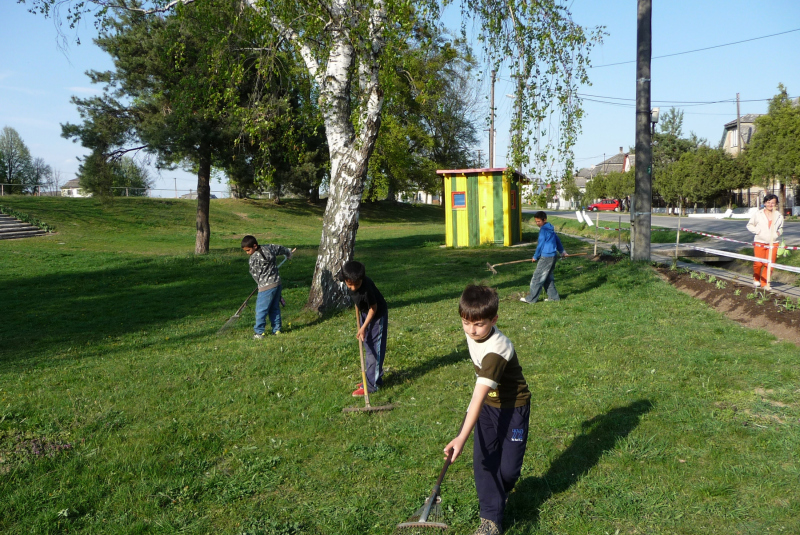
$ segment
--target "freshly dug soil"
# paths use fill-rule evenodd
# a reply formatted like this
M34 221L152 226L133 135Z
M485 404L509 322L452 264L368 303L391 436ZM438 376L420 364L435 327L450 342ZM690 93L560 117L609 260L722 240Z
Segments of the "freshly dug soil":
M800 347L800 309L789 310L785 307L776 305L775 300L782 304L787 299L767 292L767 297L759 305L761 290L758 297L748 299L747 295L754 293L755 289L751 286L743 285L727 281L725 289L720 289L713 283L695 278L682 270L672 271L667 267L656 268L657 273L665 280L681 291L705 302L728 317L748 327L766 330L782 340L791 341ZM737 289L741 290L738 296L734 293Z

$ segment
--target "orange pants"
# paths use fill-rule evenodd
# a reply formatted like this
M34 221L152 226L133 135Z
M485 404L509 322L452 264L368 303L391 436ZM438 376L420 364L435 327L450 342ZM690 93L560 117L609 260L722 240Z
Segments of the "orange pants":
M768 262L754 262L753 266L754 276L754 281L758 281L762 287L767 285L768 272L772 272L768 267ZM769 244L757 242L754 242L754 256L758 258L767 260L769 257ZM775 264L777 257L778 243L773 243L771 254L771 261Z

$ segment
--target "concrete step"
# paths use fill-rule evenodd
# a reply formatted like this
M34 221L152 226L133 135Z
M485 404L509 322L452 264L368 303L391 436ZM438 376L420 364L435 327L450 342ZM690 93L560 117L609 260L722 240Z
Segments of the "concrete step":
M16 228L22 226L32 226L28 223L23 222L19 221L15 221L11 222L0 222L0 229L11 228ZM39 228L37 227L33 226L34 228Z
M45 235L46 233L44 230L38 229L35 231L27 231L8 233L0 233L0 240L13 239L27 238Z
M26 231L37 230L43 230L31 225L25 224L19 224L19 225L0 227L0 233L5 233Z
M39 236L46 234L46 231L30 224L16 219L5 214L0 214L0 240L7 239L14 239L27 238Z

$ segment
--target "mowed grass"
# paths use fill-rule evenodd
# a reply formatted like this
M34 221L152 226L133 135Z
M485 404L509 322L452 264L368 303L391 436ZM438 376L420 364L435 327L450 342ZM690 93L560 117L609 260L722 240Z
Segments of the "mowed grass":
M0 288L4 313L0 328L0 533L388 534L421 505L441 468L443 447L456 432L475 381L457 314L457 298L467 282L487 280L501 295L499 327L514 341L533 394L528 449L521 479L509 502L505 526L508 534L731 534L800 533L800 506L795 496L800 470L799 349L761 331L744 329L658 279L649 267L624 261L610 265L573 257L557 264L556 281L564 301L527 306L517 300L531 278L532 264L502 266L492 276L485 265L528 257L534 248L444 249L443 213L437 207L364 206L355 252L390 304L386 386L372 398L373 404L396 403L395 411L372 414L341 412L364 402L349 395L360 378L352 309L318 318L303 311L319 241L322 209L291 201L280 207L256 201L212 201L212 253L194 257L194 203L152 199L121 199L109 207L92 200L5 197L4 203L56 226L59 233L43 238L0 242ZM215 334L253 287L237 241L248 232L265 241L299 248L293 261L283 266L286 333L257 342L252 340L252 305L232 332ZM453 535L472 533L478 517L468 444L466 455L451 468L443 485L443 509ZM588 246L566 239L570 253Z
M570 234L594 238L595 234L599 239L607 241L620 241L624 243L630 242L630 219L629 214L621 214L622 220L612 221L600 219L599 226L614 229L621 228L621 232L616 230L598 229L596 214L590 213L593 226L572 219L555 216L548 217L548 221L553 225L557 232L562 232ZM676 243L677 231L660 227L652 227L651 243ZM688 243L701 240L703 237L695 234L681 233L681 243Z

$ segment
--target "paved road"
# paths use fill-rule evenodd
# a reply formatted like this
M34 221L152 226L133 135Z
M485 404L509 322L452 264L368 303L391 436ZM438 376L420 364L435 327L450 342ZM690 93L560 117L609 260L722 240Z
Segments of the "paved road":
M681 217L681 227L739 240L751 243L754 235L746 229L747 219L712 219ZM785 222L784 227L784 233L783 237L787 245L800 246L800 222ZM621 215L623 222L630 222L630 213L600 212L601 226L615 227ZM678 228L678 218L674 216L652 216L652 222L653 226L669 228ZM547 211L548 215L576 219L575 211ZM523 209L524 214L531 214L537 210ZM595 221L596 213L592 213L592 221ZM611 224L601 225L604 221ZM722 242L715 240L718 244Z

